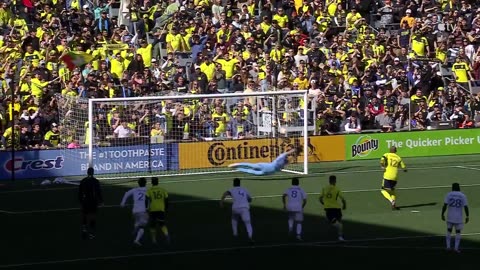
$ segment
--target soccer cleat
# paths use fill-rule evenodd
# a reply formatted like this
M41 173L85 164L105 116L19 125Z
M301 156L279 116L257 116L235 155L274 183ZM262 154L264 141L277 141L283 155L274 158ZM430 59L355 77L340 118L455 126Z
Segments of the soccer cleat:
M152 244L155 245L157 245L157 241L154 237L152 240Z
M132 243L134 243L134 245L138 246L142 246L142 244L138 241L136 240Z
M255 240L254 242L253 238L250 238L249 240L249 244L252 245L256 244L255 243Z
M96 234L90 233L88 236L89 239L91 240L95 239L96 236L94 235Z
M456 253L460 253L462 252L458 249L457 249L452 250Z
M344 240L343 236L339 236L338 239L338 241L343 242L345 242L345 238Z
M302 237L299 235L297 235L296 238L297 241L303 241Z

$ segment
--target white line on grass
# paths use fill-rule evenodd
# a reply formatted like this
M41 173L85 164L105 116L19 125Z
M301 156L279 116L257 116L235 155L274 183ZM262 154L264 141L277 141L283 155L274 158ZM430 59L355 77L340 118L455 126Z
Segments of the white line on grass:
M334 174L351 174L364 173L381 172L384 170L369 170L347 171L335 171L335 169L331 169L327 172L323 172L311 173L300 177L307 178L321 175ZM225 179L227 177L223 176L221 177L212 177L195 179L177 180L160 180L160 184L190 183L191 182L215 181ZM50 189L46 186L41 189L34 189L12 190L0 192L0 195L5 194L16 193L31 192L52 191L69 190L73 190L78 188L72 187L56 188ZM408 170L420 170L443 169L447 169L456 168L465 169L480 170L480 169L463 166L440 166L436 167L416 167L408 168ZM250 178L253 179L283 179L288 177L288 174L284 174L280 175L276 175L260 177ZM103 186L107 188L110 187L118 188L118 184L114 186ZM478 166L476 165L467 165L470 166ZM340 167L336 169L341 169Z
M342 247L343 245L339 245L339 241L317 241L319 242L295 243L267 244L262 245L258 244L254 246L243 246L233 247L215 248L203 249L183 250L159 252L145 253L125 255L111 256L102 256L96 257L61 260L56 260L35 262L14 264L0 265L0 268L22 267L29 266L51 265L52 264L70 263L94 261L107 260L113 260L133 258L144 257L176 255L195 254L201 253L216 252L233 251L237 250L258 249L275 248L284 247L301 246L322 247L335 246ZM417 235L413 236L388 237L378 238L354 239L344 242L344 245L348 245L348 243L363 242L388 241L391 240L418 239L444 237L444 235ZM480 231L476 233L467 233L461 235L465 236L480 235Z
M465 166L455 166L458 168L470 170L480 171L480 168L469 167Z
M429 247L411 246L384 246L380 245L380 246L358 245L348 245L348 242L347 244L325 245L313 245L316 247L339 247L343 248L360 249L390 249L411 250L444 250L447 248L444 246ZM464 247L460 250L480 250L480 248L468 247Z
M62 208L60 209L54 209L36 210L22 211L8 212L10 214L30 214L39 213L62 212L79 210L81 208ZM218 201L221 199L215 198L208 199L203 199L181 200L171 201L172 204L183 204L192 203L207 202ZM397 190L415 190L428 189L447 188L451 188L451 185L440 185L436 186L429 186L407 187L397 188ZM380 189L358 189L356 190L346 190L341 192L346 193L352 193L369 192L373 192L380 191ZM254 199L261 199L276 198L284 196L283 195L274 194L276 195L261 195L251 197ZM122 207L119 205L103 205L102 208L117 208ZM461 187L473 187L480 186L480 183L476 184L465 184ZM311 192L307 195L318 195L321 193Z

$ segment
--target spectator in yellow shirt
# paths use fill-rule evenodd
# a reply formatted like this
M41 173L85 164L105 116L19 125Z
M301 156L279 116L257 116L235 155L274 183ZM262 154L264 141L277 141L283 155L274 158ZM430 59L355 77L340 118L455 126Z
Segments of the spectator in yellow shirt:
M409 28L412 28L414 26L415 22L415 18L411 16L412 11L409 9L406 10L406 15L401 19L400 24L401 25L403 25L405 21L406 22L408 23Z
M298 85L298 89L301 90L305 90L309 88L309 82L305 75L303 71L299 71L298 73L298 77L294 79L293 83Z

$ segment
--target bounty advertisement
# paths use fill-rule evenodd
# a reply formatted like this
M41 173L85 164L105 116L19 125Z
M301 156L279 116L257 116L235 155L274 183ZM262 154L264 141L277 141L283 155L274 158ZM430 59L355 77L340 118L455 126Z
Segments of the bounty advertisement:
M179 146L180 169L210 168L215 167L225 167L232 163L241 162L270 162L280 154L292 148L298 148L303 149L303 137L285 138L267 139L235 140L208 142L182 143ZM313 136L308 138L308 162L333 161L340 161L345 159L344 146L345 143L343 134L342 136ZM297 157L298 162L303 161L303 152Z
M372 159L379 158L388 151L391 146L396 146L398 149L398 154L403 157L432 156L480 153L480 130L476 129L470 129L458 130L427 131L382 133L346 135L345 138L346 143L345 146L346 160Z
M16 179L38 178L49 177L60 177L85 175L88 168L88 149L68 149L64 150L43 150L17 151L13 160L10 152L0 152L0 180L10 180L13 171ZM94 162L95 174L124 173L130 173L142 171L153 171L178 170L178 144L153 144L149 147L145 145L137 145L121 147L98 147L94 148L93 157Z

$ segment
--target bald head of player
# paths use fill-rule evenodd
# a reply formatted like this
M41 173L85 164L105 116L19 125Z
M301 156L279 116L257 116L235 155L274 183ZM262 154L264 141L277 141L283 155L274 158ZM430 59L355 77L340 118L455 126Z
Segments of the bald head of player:
M395 146L391 146L393 147L390 147L390 153L396 153L397 152L397 148Z

